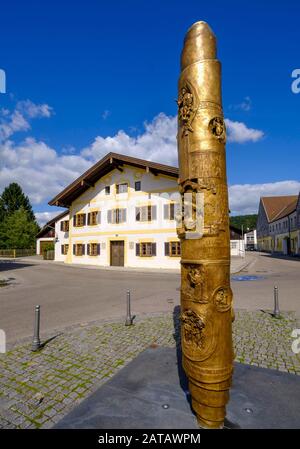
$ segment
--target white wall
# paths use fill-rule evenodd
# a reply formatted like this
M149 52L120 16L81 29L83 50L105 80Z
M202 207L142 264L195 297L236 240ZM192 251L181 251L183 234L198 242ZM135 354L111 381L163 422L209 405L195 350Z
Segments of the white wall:
M61 245L68 244L69 244L69 232L65 232L61 231L61 222L64 221L68 221L69 219L69 213L55 223L55 260L58 261L62 261L66 262L67 256L63 255L61 251ZM69 250L70 252L70 247Z

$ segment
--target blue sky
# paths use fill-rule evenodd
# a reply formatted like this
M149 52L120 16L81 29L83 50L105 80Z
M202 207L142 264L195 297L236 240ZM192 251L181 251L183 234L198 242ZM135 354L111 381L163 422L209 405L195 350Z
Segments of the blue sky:
M9 182L18 181L29 196L41 222L56 210L46 205L49 199L108 151L112 150L163 162L176 164L175 140L177 81L179 73L179 61L184 35L194 21L203 20L208 22L218 38L218 56L223 66L223 106L230 137L227 147L227 165L231 207L234 213L254 212L261 194L267 195L295 193L300 190L299 176L300 158L300 95L292 92L292 70L300 68L299 31L300 4L296 1L191 1L147 1L121 0L108 2L100 0L72 1L12 1L1 4L0 29L0 68L5 70L7 79L6 94L0 94L0 192Z

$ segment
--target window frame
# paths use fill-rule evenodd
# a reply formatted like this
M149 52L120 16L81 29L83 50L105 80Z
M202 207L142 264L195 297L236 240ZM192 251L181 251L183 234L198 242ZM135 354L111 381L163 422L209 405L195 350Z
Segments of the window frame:
M141 181L135 181L135 191L141 191ZM137 184L139 187L140 188L137 188Z
M61 223L60 230L63 232L69 232L69 220L62 220Z
M122 183L116 184L116 194L121 194L128 193L129 186L128 182L126 182ZM120 192L120 186L126 186L126 191L124 191Z
M86 213L79 213L74 216L75 218L74 228L75 227L84 227L86 223ZM80 220L80 225L79 223Z
M88 244L88 256L95 257L99 256L100 254L100 243L96 242L93 242Z
M98 224L99 213L100 211L96 210L98 211L92 211L88 213L88 226L97 226ZM92 217L94 217L95 215L95 219L93 223L92 221Z
M180 241L170 241L169 244L169 256L172 257L181 257L181 248ZM172 245L174 245L175 243L175 254L173 254L172 249Z
M85 250L84 246L86 246L82 243L75 243L75 256L77 257L81 257L85 255ZM81 254L78 253L78 250L80 246L81 248Z

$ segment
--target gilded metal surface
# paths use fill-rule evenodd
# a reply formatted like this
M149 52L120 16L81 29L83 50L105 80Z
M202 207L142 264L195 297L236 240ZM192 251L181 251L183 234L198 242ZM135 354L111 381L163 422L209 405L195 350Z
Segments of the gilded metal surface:
M183 223L177 231L181 241L182 254L181 267L181 323L183 366L189 379L189 387L192 398L192 404L201 427L216 428L223 427L233 368L232 329L232 292L230 286L230 248L228 195L225 154L226 129L223 116L221 94L221 70L220 63L216 58L216 39L206 22L196 22L187 32L181 57L181 74L178 87L178 137L179 173L179 190L182 196L186 193L204 193L204 218L203 235L196 238L187 238L187 233L195 223L191 222L188 226Z

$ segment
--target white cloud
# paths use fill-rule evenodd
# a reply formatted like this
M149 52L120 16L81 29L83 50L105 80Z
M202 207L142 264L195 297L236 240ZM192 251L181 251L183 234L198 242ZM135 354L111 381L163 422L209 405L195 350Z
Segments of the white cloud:
M48 118L52 115L53 111L49 105L45 104L37 105L29 100L19 101L16 105L15 110L11 112L6 109L1 109L0 120L0 142L4 141L10 137L17 132L23 131L27 131L31 129L30 120L36 118L40 118L44 117Z
M270 196L293 195L297 195L300 190L300 182L293 180L288 180L284 181L280 181L271 183L257 184L240 184L229 186L229 205L232 215L254 214L258 212L259 200L261 196Z
M229 119L225 119L227 129L228 137L228 142L237 143L256 142L262 139L264 135L263 131L247 127L243 122L233 121Z
M0 191L4 189L9 183L14 182L19 183L34 205L39 204L50 199L82 173L90 167L91 163L80 156L71 155L69 156L64 155L60 156L55 150L49 147L46 143L38 141L32 138L27 138L23 143L17 144L11 141L7 141L0 145L0 159L1 163L0 180Z
M40 118L44 117L49 118L53 113L53 108L46 104L42 104L38 105L29 100L25 100L23 101L19 101L16 106L16 109L25 116L29 118Z
M252 105L252 102L250 97L248 96L246 96L241 103L233 105L229 105L229 109L234 110L242 110L247 112L251 109Z
M106 111L103 111L102 115L102 119L105 120L111 115L111 112L108 110L104 110Z
M16 111L10 112L4 111L0 117L0 130L3 140L0 144L0 192L11 182L18 182L29 197L33 205L37 205L49 200L97 161L109 152L114 152L177 166L177 144L176 140L177 128L177 117L169 116L163 113L158 114L152 121L144 123L144 131L134 137L121 130L112 136L105 137L97 136L91 144L80 152L76 154L73 147L63 148L60 154L44 142L28 136L22 143L15 143L11 137L15 131L30 129L30 119L41 117L49 117L52 113L52 109L47 105L36 105L28 100L17 103ZM259 194L255 195L251 190L252 186L232 186L230 190L232 198L232 210L256 210ZM263 135L262 131L248 129L245 124L227 120L227 126L232 140L243 142L248 140L256 141L258 137ZM254 199L246 199L250 192ZM244 197L246 204L241 204ZM240 188L243 194L238 194Z
M109 152L114 152L124 154L141 158L173 165L177 165L177 144L176 140L177 128L177 118L160 113L154 118L152 122L144 122L145 132L135 137L129 136L125 131L121 130L113 136L104 138L98 135L92 144L81 152L82 156L87 158L94 162L101 158Z
M48 221L49 221L56 216L59 215L59 212L55 211L56 212L35 212L35 216L37 221L42 228Z

